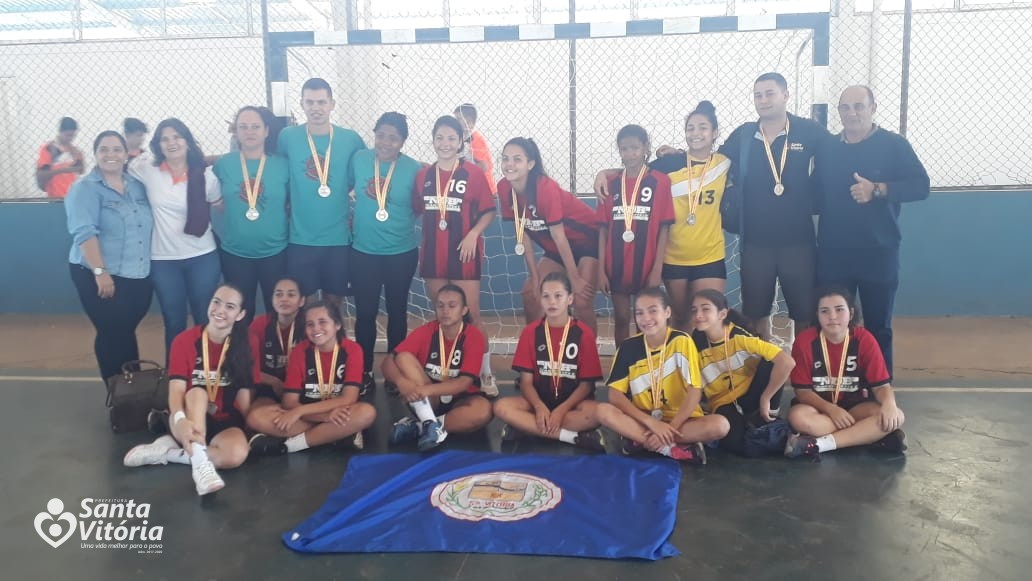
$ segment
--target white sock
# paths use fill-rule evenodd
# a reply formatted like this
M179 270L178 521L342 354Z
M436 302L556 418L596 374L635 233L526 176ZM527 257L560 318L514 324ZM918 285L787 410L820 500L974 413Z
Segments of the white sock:
M835 440L833 435L830 434L825 436L815 438L818 448L819 452L823 452L832 451L837 449L837 444Z
M443 426L445 421L445 415L441 415L436 417L436 420L439 424Z
M433 409L428 398L424 398L420 400L409 404L411 408L415 413L421 422L429 421L433 421L436 417L433 411Z
M187 454L185 450L181 448L176 448L167 451L165 457L166 463L187 464L191 464L191 459Z
M491 368L491 354L489 351L483 355L481 375L484 376L488 376L493 375Z
M206 446L195 442L192 444L193 452L190 458L190 464L195 465L195 466L210 461L206 452Z
M308 449L309 445L307 441L305 432L301 433L286 439L285 444L288 452L291 453Z
M575 444L575 440L577 436L576 432L566 429L561 428L559 435L559 440L566 443L571 444Z
M657 451L660 454L669 457L671 456L672 449L672 445L665 445Z

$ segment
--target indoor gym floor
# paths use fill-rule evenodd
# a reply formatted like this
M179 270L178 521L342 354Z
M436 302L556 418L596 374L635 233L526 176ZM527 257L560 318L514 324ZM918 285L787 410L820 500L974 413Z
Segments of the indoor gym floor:
M1032 477L1027 415L1032 409L1032 319L901 319L896 322L899 400L906 413L910 450L904 457L853 450L826 454L821 463L780 459L745 460L717 452L704 468L683 467L677 526L671 540L683 555L654 563L568 558L470 554L407 554L301 555L284 548L278 535L312 514L340 481L352 450L326 449L257 461L223 474L228 487L210 498L196 497L187 466L126 469L120 463L126 449L151 437L144 433L113 435L106 424L101 383L94 376L91 329L83 316L0 316L0 388L5 396L0 415L5 451L0 489L6 509L0 523L1 579L413 579L418 581L442 579L790 579L983 580L1032 578L1032 506L1023 490ZM33 519L56 496L74 513L82 497L127 499L151 503L150 526L163 525L162 554L139 554L128 549L83 549L76 535L57 549L45 544L33 531ZM380 390L373 396L381 415L367 439L367 452L385 452L390 419L403 411ZM445 447L499 451L497 420L483 434L449 438ZM152 317L140 329L143 353L160 353L160 321ZM569 446L534 441L517 444L514 453L581 454ZM512 392L512 375L504 358L494 359L504 394Z

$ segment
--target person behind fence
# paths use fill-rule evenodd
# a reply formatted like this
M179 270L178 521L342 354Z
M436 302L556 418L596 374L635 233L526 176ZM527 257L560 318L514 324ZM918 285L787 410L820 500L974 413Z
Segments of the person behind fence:
M891 324L895 296L899 283L901 230L899 220L902 203L923 200L929 196L929 176L909 143L904 137L878 126L873 119L878 109L873 92L867 86L850 86L842 92L837 106L844 130L838 136L832 136L817 154L815 171L820 183L821 200L818 233L817 277L819 284L839 284L859 294L865 328L877 339L889 371L893 369L892 329Z
M495 181L493 157L488 144L481 132L476 129L478 118L478 111L472 103L464 103L455 108L454 115L463 126L463 139L465 146L462 152L463 158L472 161L484 172L487 177L492 195L497 195L497 185Z
M352 130L334 125L330 120L335 104L331 87L323 78L310 78L302 85L301 106L306 116L306 124L285 128L279 133L277 151L287 158L289 167L290 215L287 267L289 275L300 283L303 293L310 295L321 289L325 299L338 304L348 290L349 257L352 241L350 192L354 186L354 177L350 169L352 155L366 147L361 137Z
M445 284L453 284L462 288L466 295L473 325L481 329L480 293L484 251L483 233L496 215L495 199L490 192L487 177L479 167L458 157L463 148L461 124L453 116L442 116L435 122L432 132L433 145L437 156L435 163L422 169L417 177L416 184L417 191L413 199L415 211L422 216L422 253L420 263L420 274L426 283L428 296L434 297ZM486 394L496 396L498 392L495 379L491 371L490 350L485 337L481 368L481 383Z
M392 445L416 440L421 451L428 450L442 443L449 433L467 433L482 429L492 418L491 404L480 389L480 369L485 341L483 333L473 324L465 293L458 285L448 284L440 289L435 298L436 319L414 330L382 363L384 377L398 386L399 395L408 405L417 420L407 416L394 423L390 439Z
M651 152L648 133L640 125L626 125L618 131L616 142L624 168L614 176L608 187L610 194L600 201L597 210L601 226L599 236L599 256L602 264L599 270L598 286L603 293L611 296L613 305L614 339L617 346L628 337L631 319L632 297L642 289L659 286L670 228L674 220L674 211L670 188L670 180L665 173L648 169L647 162Z
M59 122L58 133L55 139L42 145L39 151L35 170L37 186L53 198L64 198L72 185L84 171L84 157L81 151L73 144L78 132L78 124L75 119L64 117Z
M249 427L258 433L250 439L251 451L261 455L291 453L345 440L353 435L355 448L363 448L362 431L372 425L377 412L372 405L358 401L363 372L363 359L361 346L346 337L343 320L339 308L331 301L312 301L306 307L304 313L306 340L297 345L290 353L282 405L260 407L252 411L247 420Z
M607 382L609 389L608 403L597 405L597 418L602 424L623 436L625 455L646 450L692 464L701 465L707 463L703 443L724 437L728 432L728 421L720 415L705 415L700 405L702 394L698 352L690 336L669 326L672 313L666 293L659 286L641 290L635 301L635 319L642 332L619 344Z
M757 337L749 331L742 316L729 307L725 295L713 289L703 289L696 294L691 304L694 329L692 337L699 351L702 387L710 413L723 416L729 423L729 432L719 441L719 447L738 454L759 455L772 450L751 450L747 441L747 432L777 421L783 389L795 364L792 357L778 347ZM779 448L773 451L781 452L785 442L784 420L780 420Z
M145 140L148 131L148 127L142 120L131 117L126 117L123 122L123 134L125 138L128 150L128 160L131 161L143 153Z
M363 393L374 387L373 368L381 290L384 296L387 318L386 331L388 353L404 340L408 329L408 299L419 256L419 237L415 228L417 218L412 205L417 175L421 168L421 163L400 152L410 134L406 117L398 112L387 112L380 116L373 127L374 139L373 148L357 152L352 159L351 171L355 178L355 200L351 268L356 274L351 281L356 310L355 336L364 353Z
M507 142L502 153L503 179L498 182L499 201L503 219L515 223L515 254L525 256L528 275L522 290L522 302L527 323L537 322L543 316L540 290L543 279L552 272L564 272L572 283L574 311L578 320L594 332L598 329L595 308L596 285L598 281L598 236L600 224L595 211L546 175L538 146L532 138L515 137ZM539 261L524 237L526 232L544 254Z
M690 302L694 293L704 288L711 288L723 292L726 286L725 241L719 209L727 188L731 187L728 177L731 163L727 157L714 151L714 143L720 132L714 106L710 101L701 101L685 119L684 128L688 149L659 157L650 164L651 168L667 174L670 180L675 218L670 230L662 267L662 280L671 300L672 324L676 329L691 329ZM596 175L595 190L601 197L609 196L609 188L604 173Z
M257 350L254 355L260 366L260 376L255 391L252 409L266 405L279 404L282 399L289 355L295 345L304 339L304 323L298 324L298 315L305 302L305 297L301 294L299 285L293 279L283 278L276 282L272 295L273 310L254 318L249 327L252 343Z
M220 260L224 279L242 289L249 320L257 314L256 295L260 286L265 313L272 312L274 286L286 273L286 251L288 239L288 168L286 159L271 152L272 143L268 140L270 117L256 106L245 106L236 113L234 124L240 150L221 156L213 166L213 173L217 177L224 202L220 209Z
M169 364L169 415L170 433L161 436L151 443L135 446L125 456L123 462L128 467L174 463L191 465L197 494L205 495L221 489L226 485L216 470L239 467L249 455L248 443L244 433L244 418L248 412L259 373L257 362L252 356L253 346L250 341L243 307L243 295L233 285L223 284L217 288L209 304L208 323L189 329L177 335L173 344Z
M188 311L195 324L204 325L207 321L208 305L221 277L220 263L210 221L210 206L221 202L222 197L218 182L210 168L206 168L202 151L189 128L180 119L170 118L159 122L149 144L149 152L136 158L129 166L129 172L144 184L154 217L154 227L151 249L151 277L163 317L166 352L170 349L173 339L187 327Z
M72 237L69 259L70 274L82 305L95 330L94 351L102 379L118 374L125 363L140 359L136 330L151 304L152 286L149 278L153 219L143 184L125 172L127 152L125 140L116 131L104 131L95 138L93 149L97 165L72 186L65 201L68 230Z
M605 443L596 418L595 382L603 377L594 332L582 322L570 316L570 307L574 300L571 282L564 272L554 271L546 274L537 293L544 317L526 326L520 334L511 368L519 374L517 381L519 396L500 398L494 405L494 414L505 423L502 434L503 441L512 441L529 434L556 440L590 450L605 452Z
M797 363L790 377L796 395L788 418L792 428L797 432L789 437L784 452L787 457L807 456L817 458L820 453L853 446L872 444L874 449L897 453L907 450L905 434L902 429L904 415L897 405L891 383L891 377L875 338L863 327L856 326L853 298L849 290L834 286L817 290L817 326L809 328L798 336L793 347L793 357Z

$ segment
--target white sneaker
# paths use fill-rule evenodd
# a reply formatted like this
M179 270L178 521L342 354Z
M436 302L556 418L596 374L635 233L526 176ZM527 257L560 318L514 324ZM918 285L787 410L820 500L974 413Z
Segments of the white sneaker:
M483 394L491 398L499 397L499 390L494 375L483 375L481 378L481 387Z
M192 476L196 486L197 495L201 496L215 492L223 488L226 485L216 471L211 460L192 465Z
M353 440L353 445L356 450L364 450L364 438L361 430L354 435Z
M167 464L166 457L169 451L180 448L178 442L170 435L167 434L159 437L151 443L138 445L129 450L124 457L123 464L127 467L137 467L147 465L152 465Z

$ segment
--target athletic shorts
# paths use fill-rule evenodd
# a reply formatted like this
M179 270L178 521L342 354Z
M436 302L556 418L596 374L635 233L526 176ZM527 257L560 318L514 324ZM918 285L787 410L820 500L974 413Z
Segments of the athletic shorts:
M662 278L665 280L684 280L693 281L706 278L710 278L727 279L726 262L722 259L717 261L700 265L684 266L664 263L662 267Z
M277 396L272 386L263 383L256 385L253 396L256 401L259 398L267 398L279 403L281 402L281 398Z
M870 396L866 399L849 399L843 400L841 396L838 406L847 411L848 411L860 404L871 402L877 402L878 400L874 397L872 392ZM801 403L795 396L791 401L791 407ZM805 389L804 387L799 389Z
M779 281L790 316L798 325L808 325L815 315L816 249L813 245L807 244L778 247L744 244L741 253L741 290L743 314L750 319L755 320L770 316L775 297L775 284Z
M236 428L245 429L245 423L243 417L238 413L231 413L229 417L217 419L210 415L206 415L206 443L210 444L214 437L221 432L231 428Z
M598 244L596 239L594 246L571 246L571 252L572 252L575 264L579 265L582 258L591 258L598 259ZM555 262L560 265L564 264L558 253L545 252L543 256Z
M439 402L434 408L435 414L439 416L449 413L460 402L473 398L480 398L487 400L486 395L479 391L477 392L465 392L452 396L452 399L448 403Z
M303 295L309 296L321 288L326 293L338 296L344 296L348 294L350 246L310 246L291 244L287 248L287 271L289 276L298 282Z
M538 389L538 396L550 411L553 410L566 401L567 398L557 400L554 395L554 391L549 391L546 393L542 393L542 391ZM592 390L585 399L585 401L594 401L596 398L594 389Z

